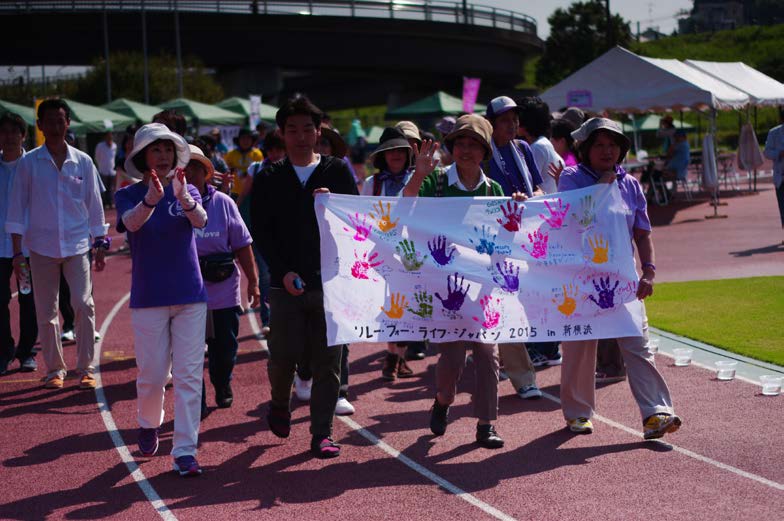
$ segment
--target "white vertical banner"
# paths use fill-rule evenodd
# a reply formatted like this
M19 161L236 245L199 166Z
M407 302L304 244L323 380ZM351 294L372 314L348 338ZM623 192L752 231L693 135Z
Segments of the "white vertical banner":
M250 104L250 108L249 123L250 129L255 129L258 124L261 120L260 111L261 113L261 96L257 95L251 95L249 98Z

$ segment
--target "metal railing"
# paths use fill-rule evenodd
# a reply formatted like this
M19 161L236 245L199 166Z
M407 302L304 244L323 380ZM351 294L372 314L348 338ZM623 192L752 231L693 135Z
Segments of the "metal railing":
M439 0L412 1L407 0L210 0L27 0L0 2L0 15L6 15L41 12L138 12L143 10L149 12L187 12L307 16L338 16L360 18L379 18L465 24L496 28L525 33L536 36L537 24L532 17L514 11L476 4L469 4L464 8L462 2Z

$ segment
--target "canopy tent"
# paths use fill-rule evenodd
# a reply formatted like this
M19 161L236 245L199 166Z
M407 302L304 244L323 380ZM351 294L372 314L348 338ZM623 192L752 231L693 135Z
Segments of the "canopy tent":
M236 97L231 97L217 103L217 107L242 115L246 118L250 118L250 101L248 98ZM261 119L266 122L273 123L275 122L275 118L278 108L272 105L261 103L260 114Z
M22 118L28 126L35 128L36 124L35 108L25 106L10 102L0 100L0 112L12 112L17 114L22 117ZM86 133L84 126L80 123L72 121L69 128L75 135L80 136Z
M123 98L119 98L107 104L102 105L103 108L110 110L141 121L143 123L148 123L152 121L154 115L162 111L160 107L137 102Z
M177 98L161 104L160 106L165 109L173 109L184 115L189 122L194 119L197 119L200 126L205 126L212 125L216 126L247 125L247 117L224 109L216 106L207 104L184 98Z
M764 106L784 105L784 84L741 62L716 62L692 60L685 60L685 63L747 94L753 105Z
M735 88L677 60L648 58L637 55L621 47L615 47L541 94L541 98L554 110L567 106L575 106L587 111L598 113L605 111L630 112L661 111L671 109L732 109L741 108L750 102L749 96Z
M380 139L384 129L383 127L376 126L372 126L367 133L367 137L366 140L369 145L377 145L380 143Z
M463 112L463 104L462 99L452 96L442 91L436 93L404 106L392 110L388 110L385 117L388 120L438 118L450 115L455 116ZM474 107L474 112L484 112L485 106L477 103Z
M78 102L68 99L64 99L68 105L71 111L71 120L80 123L84 126L85 133L104 133L108 131L120 130L124 130L126 126L134 123L134 119L119 113L115 112L99 107Z
M660 126L661 116L654 114L647 114L643 115L638 115L634 117L632 122L622 122L623 132L647 132L659 130ZM690 130L694 129L694 126L688 123L682 122L674 122L675 128L682 128L686 130Z

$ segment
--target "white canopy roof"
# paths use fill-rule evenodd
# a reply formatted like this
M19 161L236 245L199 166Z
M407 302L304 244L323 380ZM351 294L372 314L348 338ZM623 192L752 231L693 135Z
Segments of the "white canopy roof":
M647 58L639 56L621 47L615 47L546 91L540 96L554 110L567 106L576 106L592 112L610 111L627 112L661 111L669 109L677 110L686 108L703 109L707 108L728 109L744 107L749 101L749 95L697 69L677 60Z
M736 88L749 95L753 104L758 105L784 105L784 84L741 62L717 62L690 60L686 60L685 63L702 71Z

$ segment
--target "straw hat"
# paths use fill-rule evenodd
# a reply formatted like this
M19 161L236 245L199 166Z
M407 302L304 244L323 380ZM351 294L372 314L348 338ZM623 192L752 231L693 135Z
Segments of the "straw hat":
M158 140L167 140L172 142L175 146L176 162L175 168L184 168L190 160L191 153L188 144L182 136L170 130L164 124L158 123L150 123L141 127L134 135L134 148L128 155L124 164L126 174L135 179L143 179L144 173L139 171L133 161L134 157L149 145Z
M415 139L420 145L422 142L422 138L419 129L416 124L410 121L404 121L406 120L396 123L395 127L403 133L407 139Z
M190 161L197 161L202 164L206 172L206 176L205 180L209 180L213 175L215 171L214 166L209 158L206 157L201 149L197 145L190 144L189 147L191 156L190 157Z
M481 143L485 149L485 160L489 159L492 155L492 148L490 143L492 138L493 128L490 122L485 118L481 116L473 114L469 114L461 116L457 119L453 130L445 137L444 142L449 151L453 151L453 144L456 139L462 137L470 137Z

